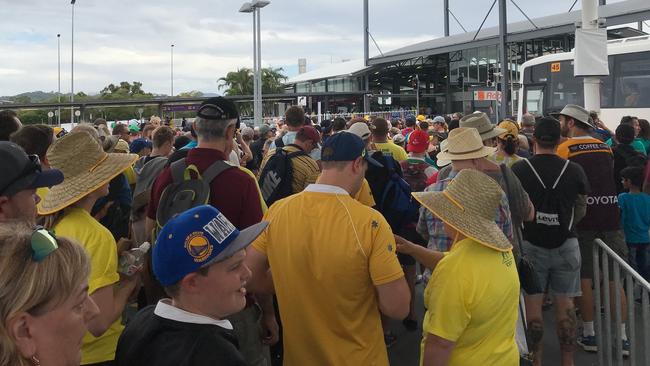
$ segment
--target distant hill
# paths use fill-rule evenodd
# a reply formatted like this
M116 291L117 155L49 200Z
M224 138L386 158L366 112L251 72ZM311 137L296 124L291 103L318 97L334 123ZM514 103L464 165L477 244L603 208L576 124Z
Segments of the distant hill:
M4 96L0 97L0 100L5 100L17 102L30 102L35 103L42 102L57 96L57 92L51 92L35 91L33 92L29 92L23 93L13 96Z

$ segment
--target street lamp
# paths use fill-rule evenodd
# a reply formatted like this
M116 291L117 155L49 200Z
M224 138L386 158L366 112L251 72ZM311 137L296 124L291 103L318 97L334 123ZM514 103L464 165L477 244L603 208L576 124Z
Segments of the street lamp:
M174 44L171 44L171 97L175 96L174 95L174 52Z
M57 34L57 43L58 65L58 104L59 104L57 108L57 123L60 127L61 121L60 122L61 115L61 110L60 106L61 100L61 67L60 46L60 34Z
M71 55L71 103L74 103L74 6L77 0L71 0L72 10L72 21L71 44L72 48ZM74 105L71 106L70 123L74 126Z
M266 0L254 0L251 2L245 2L240 8L239 12L246 13L253 13L253 46L254 50L253 55L254 63L253 67L254 77L254 93L253 97L254 101L254 119L255 123L262 124L262 91L261 68L261 22L260 9L270 4L270 1Z

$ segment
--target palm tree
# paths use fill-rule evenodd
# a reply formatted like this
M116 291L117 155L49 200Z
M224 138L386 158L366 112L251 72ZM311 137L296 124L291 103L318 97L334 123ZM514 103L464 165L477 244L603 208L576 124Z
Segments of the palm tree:
M236 70L238 71L228 72L225 77L218 78L219 89L226 88L225 95L231 96L242 95L253 95L253 73L251 69L247 68L241 68Z
M262 89L263 93L272 94L278 93L282 93L284 89L283 86L283 82L288 78L282 73L284 68L262 68Z

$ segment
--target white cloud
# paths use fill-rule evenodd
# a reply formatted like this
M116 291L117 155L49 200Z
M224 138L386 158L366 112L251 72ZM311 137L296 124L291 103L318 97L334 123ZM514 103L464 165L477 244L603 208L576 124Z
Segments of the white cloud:
M216 93L218 78L237 67L252 67L252 15L237 13L243 0L194 0L190 1L160 0L78 0L75 9L75 91L95 93L110 83L125 81L141 81L145 90L157 93L170 93L170 45L174 44L175 93L196 89ZM307 58L309 70L324 64L362 57L362 2L351 0L273 0L272 4L262 10L263 66L295 68L298 58ZM62 92L70 91L70 61L71 7L68 1L36 0L0 0L0 90L0 95L10 95L33 90L57 90L57 33L61 33ZM420 0L375 0L370 2L370 30L383 52L442 35L442 1ZM459 1L450 1L452 10L468 30L477 28L490 5L491 1ZM532 18L568 10L572 0L548 0L543 3L520 1L520 5ZM525 19L509 2L509 21ZM498 18L495 8L485 26L496 25ZM451 33L462 32L452 18ZM371 42L371 55L379 53Z

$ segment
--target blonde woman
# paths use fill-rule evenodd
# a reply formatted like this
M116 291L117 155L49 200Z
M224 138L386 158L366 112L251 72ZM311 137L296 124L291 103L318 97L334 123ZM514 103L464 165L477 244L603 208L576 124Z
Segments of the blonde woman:
M85 131L76 131L55 142L48 151L47 157L52 167L60 169L65 177L63 183L53 187L43 201L39 209L39 214L48 216L44 219L46 228L52 229L59 235L71 238L79 242L88 253L92 262L89 283L89 293L101 312L87 324L89 332L83 339L81 365L99 364L110 365L114 360L117 341L122 331L121 316L129 298L136 289L139 275L129 279L124 275L121 279L117 271L118 252L115 240L110 231L96 220L91 214L92 207L98 199L107 195L109 182L132 165L137 158L135 154L108 153L104 152L98 141Z
M0 365L20 366L27 365L47 365L66 366L79 365L81 341L87 329L87 324L98 314L98 308L88 294L88 278L90 271L90 260L82 247L65 238L57 238L44 229L34 229L22 222L8 222L0 225Z

